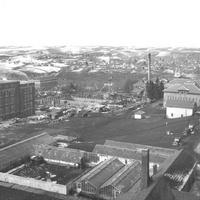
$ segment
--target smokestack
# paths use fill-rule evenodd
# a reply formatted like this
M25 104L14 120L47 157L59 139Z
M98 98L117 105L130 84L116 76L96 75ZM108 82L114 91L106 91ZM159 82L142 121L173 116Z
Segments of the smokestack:
M141 190L147 188L149 184L149 178L150 180L149 175L149 149L143 149L142 152L142 161L141 176Z
M153 175L157 174L158 168L157 170L157 165L155 163L153 166Z
M148 82L150 82L151 78L151 53L149 53L148 56Z

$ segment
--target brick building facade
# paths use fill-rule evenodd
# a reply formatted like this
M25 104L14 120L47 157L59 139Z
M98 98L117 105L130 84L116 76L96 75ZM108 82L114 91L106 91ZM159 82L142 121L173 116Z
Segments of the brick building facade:
M33 115L35 112L35 88L34 83L26 82L21 82L20 87L20 117L23 117Z
M0 81L0 119L4 120L7 119L15 117L23 117L28 116L34 114L35 110L35 88L34 83L23 82L21 83L18 81Z
M19 99L20 83L17 81L0 81L0 119L6 119L18 116L20 112L19 107Z

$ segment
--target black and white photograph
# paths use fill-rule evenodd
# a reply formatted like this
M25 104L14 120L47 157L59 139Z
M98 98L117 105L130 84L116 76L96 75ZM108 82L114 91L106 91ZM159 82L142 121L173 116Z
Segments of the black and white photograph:
M0 0L0 200L200 200L200 0Z

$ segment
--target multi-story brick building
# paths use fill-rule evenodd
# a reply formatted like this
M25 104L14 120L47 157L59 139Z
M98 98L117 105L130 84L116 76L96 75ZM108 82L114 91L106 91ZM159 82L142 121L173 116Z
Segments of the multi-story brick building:
M58 82L56 78L54 77L44 77L40 78L40 80L36 80L34 81L35 83L36 88L42 90L50 90L54 88L58 85Z
M17 81L0 81L0 119L6 119L18 116L20 111L19 108L19 97L20 83Z
M0 119L2 119L2 120L11 118L16 117L22 117L34 114L35 110L35 90L34 83L30 83L26 82L21 83L21 85L19 81L0 81Z
M23 117L33 115L35 112L35 87L34 83L30 82L20 82L20 117Z

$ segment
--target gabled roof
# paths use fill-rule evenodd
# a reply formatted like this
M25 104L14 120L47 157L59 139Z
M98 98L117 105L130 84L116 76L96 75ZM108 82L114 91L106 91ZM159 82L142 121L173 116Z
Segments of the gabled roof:
M185 85L181 85L178 89L178 91L189 91L189 90Z
M195 84L195 81L187 78L176 78L172 80L167 84Z
M60 161L72 163L80 163L82 156L83 158L84 151L78 150L77 149L63 148L54 147L49 145L40 145L42 146L38 146L39 152L40 150L40 155L46 159L48 159Z
M188 79L176 79L171 81L167 84L165 85L169 86L165 89L164 88L164 92L170 92L177 93L182 90L182 91L186 91L191 94L200 94L200 87L198 83L196 81Z
M178 94L178 91L182 90L186 90L189 92L187 93L194 94L200 94L200 90L196 85L190 84L185 85L184 83L184 85L178 84L174 84L176 85L172 85L165 89L164 92L177 92ZM185 86L184 88L182 87Z
M145 114L145 112L141 110L138 111L134 113L137 115L141 115Z
M126 165L122 168L100 187L102 188L106 187L110 185L111 185L121 191L124 192L128 191L130 187L132 187L140 178L141 165L139 161L135 161Z
M98 165L92 169L87 173L79 178L77 181L77 182L86 181L90 183L92 185L97 188L101 186L103 184L117 172L122 168L125 166L125 165L116 158L110 158L112 159L108 159L102 162Z
M103 184L104 183L117 172L123 167L124 167L124 164L117 159L115 159L107 165L100 171L98 173L91 177L90 178L88 181L97 188Z
M182 108L193 109L194 107L195 102L194 101L190 101L176 100L167 99L166 103L166 107Z

